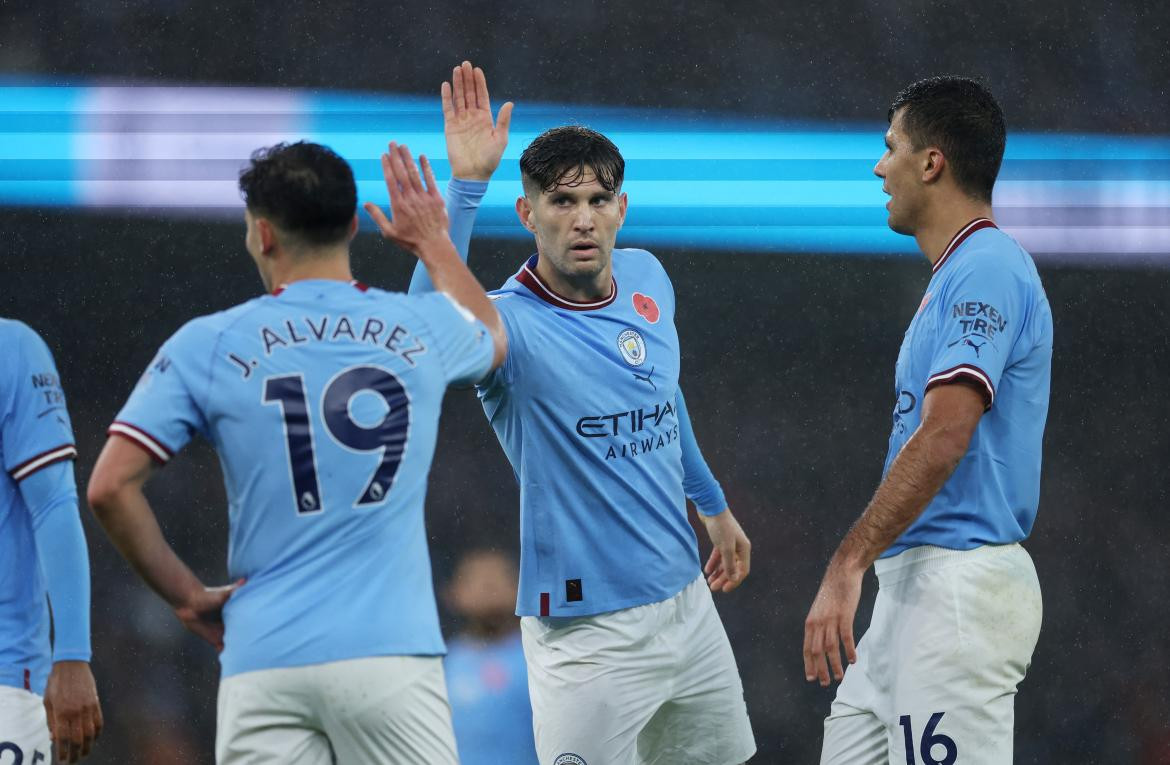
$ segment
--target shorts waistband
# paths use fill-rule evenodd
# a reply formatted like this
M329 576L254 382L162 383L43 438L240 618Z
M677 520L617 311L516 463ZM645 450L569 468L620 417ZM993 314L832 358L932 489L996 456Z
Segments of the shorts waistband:
M879 585L888 585L919 574L1022 550L1018 542L1001 545L985 545L969 550L958 550L927 545L911 548L889 558L879 559L873 564L879 580Z

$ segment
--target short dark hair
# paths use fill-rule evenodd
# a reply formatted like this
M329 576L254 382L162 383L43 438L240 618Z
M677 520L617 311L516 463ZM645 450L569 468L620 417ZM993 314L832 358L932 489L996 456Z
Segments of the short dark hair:
M587 170L591 170L600 184L609 192L617 192L621 187L624 176L625 161L617 147L601 133L583 126L571 125L551 129L538 136L524 151L520 159L522 179L526 186L532 184L544 192L552 191L559 185L577 185L582 181Z
M315 143L301 141L289 144L281 143L259 149L252 154L250 165L240 173L239 187L247 208L253 213L269 218L282 229L314 245L333 244L345 238L356 210L356 186L351 168L345 160L329 148Z
M987 86L978 80L957 76L936 76L914 82L899 93L889 108L888 118L891 122L896 111L904 108L902 124L916 151L932 144L941 148L960 188L970 196L987 202L991 201L993 187L1001 165L1006 141L1006 129L1002 110Z

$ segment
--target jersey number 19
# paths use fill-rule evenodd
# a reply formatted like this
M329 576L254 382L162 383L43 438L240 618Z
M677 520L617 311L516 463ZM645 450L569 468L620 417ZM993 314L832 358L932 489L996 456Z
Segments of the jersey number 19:
M321 400L321 414L327 434L338 444L349 451L360 453L381 451L381 461L365 488L353 504L360 506L380 504L386 497L398 470L408 437L410 421L410 400L402 383L393 373L379 367L357 366L339 372L326 385ZM281 407L296 508L299 514L317 513L324 509L321 495L314 442L313 418L306 397L303 375L296 373L267 378L264 382L263 404L277 404ZM355 420L350 412L350 403L355 396L367 391L381 396L388 410L381 422L369 427Z

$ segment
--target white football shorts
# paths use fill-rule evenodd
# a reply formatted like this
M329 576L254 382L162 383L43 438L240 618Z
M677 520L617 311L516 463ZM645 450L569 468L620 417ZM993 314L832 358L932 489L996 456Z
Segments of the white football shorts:
M1010 765L1013 755L1014 698L1029 666L1041 627L1042 599L1035 568L1029 555L1018 543L959 551L927 546L913 548L874 564L880 581L870 627L857 646L857 663L848 667L825 724L821 765L980 765Z
M454 765L458 762L442 665L440 657L386 656L339 661L300 667L261 670L234 675L221 681L218 694L216 760L219 765L258 765L268 763L286 765L327 765L333 763L393 763L397 765Z
M743 696L742 685L732 650L704 578L700 576L674 597L655 603L581 618L525 617L520 621L527 666L539 765L732 765L744 762L755 753L755 744Z
M19 762L23 765L50 764L52 760L51 741L42 697L29 691L9 686L0 686L0 763L10 763Z

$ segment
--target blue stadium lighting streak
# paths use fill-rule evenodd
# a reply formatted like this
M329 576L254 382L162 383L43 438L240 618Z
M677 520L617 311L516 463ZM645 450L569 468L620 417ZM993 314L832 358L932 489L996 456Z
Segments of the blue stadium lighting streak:
M234 180L252 149L281 140L309 139L329 144L353 164L362 201L387 202L378 158L391 138L431 157L442 182L449 174L437 97L241 88L21 84L8 78L0 84L0 206L68 206L216 218L239 216L241 204ZM477 218L478 236L527 239L512 210L520 191L518 157L524 146L543 130L559 124L584 123L609 135L626 156L630 211L618 244L727 250L915 254L914 240L891 233L885 224L884 193L871 171L882 150L883 121L866 124L782 120L686 111L522 103L516 108L510 144ZM1170 263L1170 136L1141 137L1029 133L1011 135L995 196L996 220L1038 256L1052 260L1110 260L1121 263Z
M72 152L74 137L81 128L77 108L81 95L80 89L71 87L27 87L13 88L0 86L0 160L0 204L15 205L70 205L78 203L77 186L80 167Z

